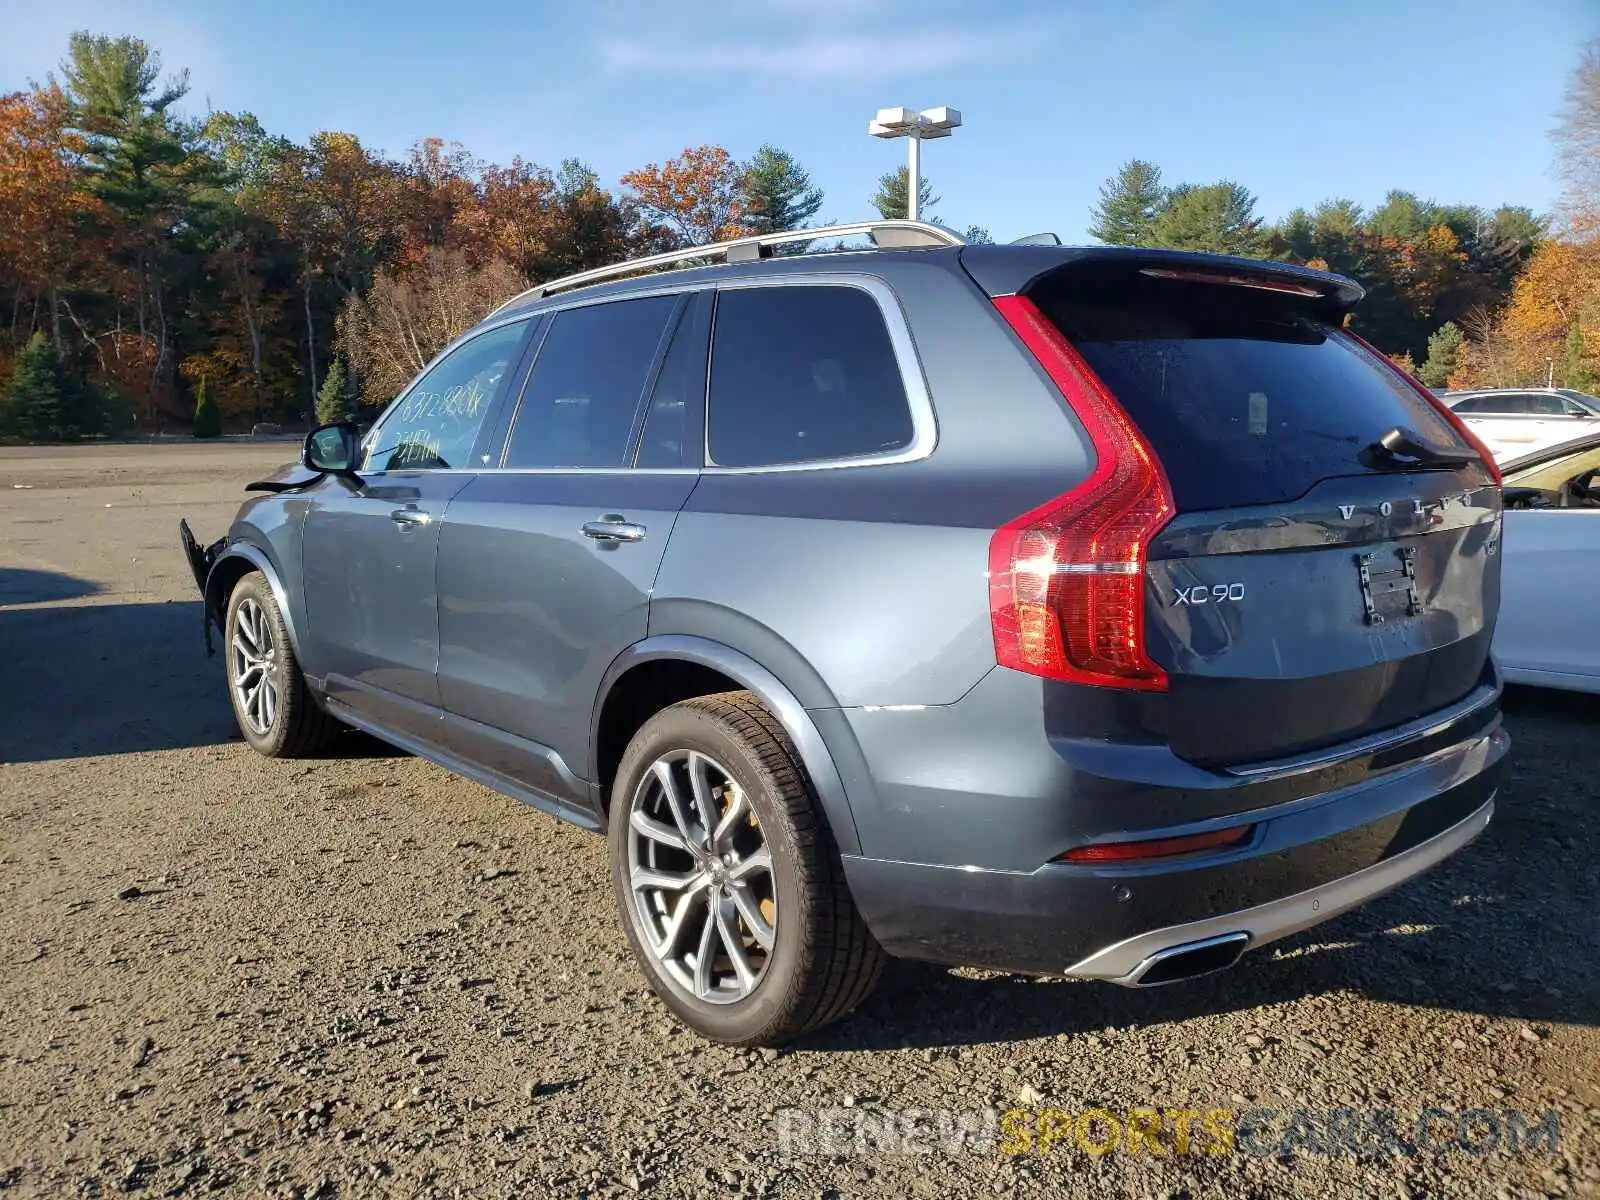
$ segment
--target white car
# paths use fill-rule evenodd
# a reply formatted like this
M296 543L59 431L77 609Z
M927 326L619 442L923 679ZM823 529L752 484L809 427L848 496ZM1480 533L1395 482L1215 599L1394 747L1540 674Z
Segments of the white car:
M1505 489L1502 602L1492 648L1505 678L1512 682L1600 693L1600 643L1590 599L1600 585L1600 431L1510 460L1503 465Z
M1458 414L1501 463L1591 431L1600 432L1600 399L1571 389L1525 388L1521 389L1490 389L1445 393L1439 398Z

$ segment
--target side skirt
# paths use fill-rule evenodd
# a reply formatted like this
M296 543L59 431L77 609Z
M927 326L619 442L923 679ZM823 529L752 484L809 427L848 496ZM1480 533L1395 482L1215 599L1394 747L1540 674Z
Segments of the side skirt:
M386 729L334 699L324 700L327 711L339 720L411 754L428 760L454 773L579 827L596 832L600 830L599 821L594 813L557 797L455 756L435 745Z

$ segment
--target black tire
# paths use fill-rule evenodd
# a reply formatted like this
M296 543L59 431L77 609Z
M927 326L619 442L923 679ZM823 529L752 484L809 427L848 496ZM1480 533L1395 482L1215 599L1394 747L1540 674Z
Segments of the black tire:
M243 575L229 595L224 631L222 658L228 694L242 736L257 753L274 758L295 758L309 756L326 746L340 727L337 721L324 712L311 694L293 652L283 617L266 577L259 571ZM270 665L263 670L277 687L270 721L263 721L261 711L250 712L233 682L238 661L235 638L240 635L241 612L248 618L264 622L272 647Z
M822 816L805 768L782 726L750 693L739 691L699 697L670 706L651 717L634 736L621 761L612 790L609 839L615 892L626 935L652 989L682 1021L710 1040L740 1046L776 1046L836 1020L860 1004L877 984L886 956L865 925L847 888L838 849ZM775 909L771 950L764 953L764 969L747 996L732 1002L708 1003L672 977L647 943L629 871L633 845L629 825L635 797L656 760L682 751L702 753L724 767L730 780L742 788L772 861L770 882Z

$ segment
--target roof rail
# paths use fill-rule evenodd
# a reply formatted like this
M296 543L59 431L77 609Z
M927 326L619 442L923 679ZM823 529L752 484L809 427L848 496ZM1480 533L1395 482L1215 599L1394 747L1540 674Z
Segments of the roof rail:
M877 248L904 248L964 245L964 240L950 229L926 222L892 219L884 219L826 227L794 230L752 236L660 253L589 270L542 283L512 297L492 311L498 312L523 300L538 299L560 292L611 279L700 259L719 259L725 262L744 262L769 257L771 247L826 238L862 235L869 237Z

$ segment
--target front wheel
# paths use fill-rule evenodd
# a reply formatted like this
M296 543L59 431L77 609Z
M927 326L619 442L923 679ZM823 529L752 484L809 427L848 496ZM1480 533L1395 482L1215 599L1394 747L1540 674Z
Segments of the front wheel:
M781 725L747 692L732 692L686 700L654 715L636 734L623 757L613 788L609 837L615 890L630 945L653 989L680 1019L711 1040L738 1045L777 1045L838 1018L861 1002L877 982L885 956L858 914L844 880L839 854L819 811L805 769Z
M312 754L327 743L339 726L318 707L306 684L289 641L286 625L266 577L258 571L243 575L231 593L226 614L224 655L230 698L241 733L254 750L268 757L300 757Z

